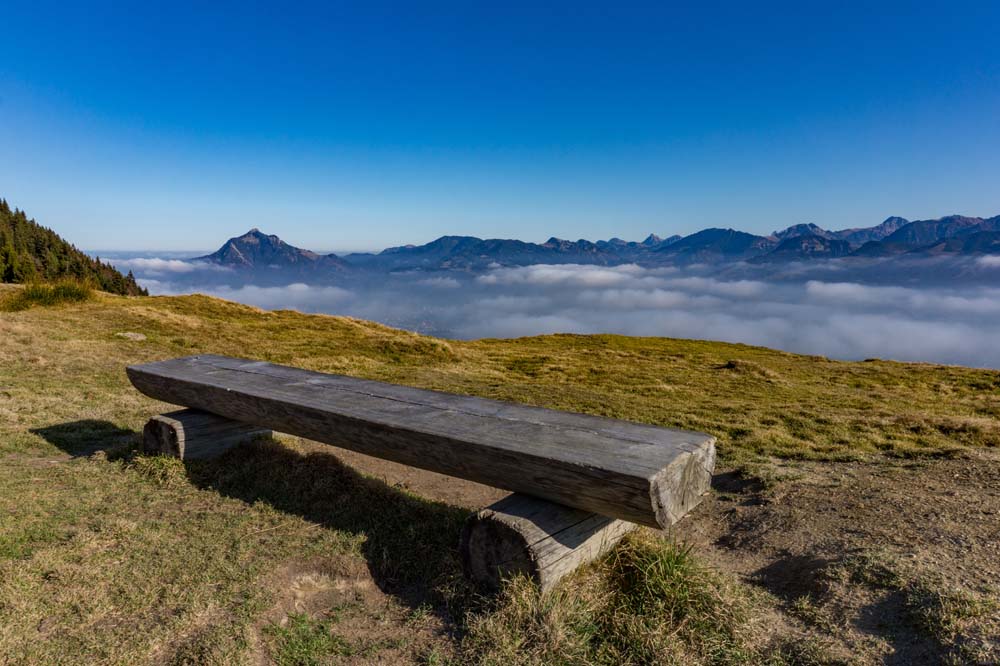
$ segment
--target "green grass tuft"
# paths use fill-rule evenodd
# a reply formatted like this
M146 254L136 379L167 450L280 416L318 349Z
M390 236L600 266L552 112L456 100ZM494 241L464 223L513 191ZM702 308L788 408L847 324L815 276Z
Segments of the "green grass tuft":
M64 280L54 283L34 283L26 285L23 289L15 291L0 302L0 310L11 312L22 311L35 306L52 306L70 303L77 303L89 300L93 297L93 289L85 283L68 280Z
M354 651L350 643L333 632L331 620L316 620L305 614L292 614L288 618L286 627L273 624L267 627L265 632L271 640L271 656L276 666L318 666L329 662L330 657L353 655Z
M626 537L603 562L581 578L541 595L529 581L519 578L509 582L494 606L471 619L465 644L470 662L499 666L673 664L706 664L781 663L780 651L756 647L749 629L755 602L750 589L698 564L688 549L643 531Z
M184 483L186 479L186 470L184 464L180 459L163 456L137 456L126 464L141 476L159 485L168 485Z
M625 540L610 556L606 573L612 593L611 600L600 619L601 633L629 663L655 663L660 656L676 650L679 660L696 659L703 663L720 664L745 663L755 656L746 639L745 627L750 615L750 600L740 587L698 564L689 549L655 537L634 535Z

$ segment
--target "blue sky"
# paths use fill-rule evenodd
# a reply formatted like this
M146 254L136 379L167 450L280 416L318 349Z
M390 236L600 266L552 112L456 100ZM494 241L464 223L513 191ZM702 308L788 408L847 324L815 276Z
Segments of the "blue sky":
M0 41L0 195L87 249L209 249L254 225L313 249L357 249L426 241L447 233L524 238L640 238L649 233L687 233L709 226L728 226L761 233L802 221L836 228L874 224L892 213L916 219L950 214L1000 214L1000 4L698 3L698 9L662 4L549 4L544 8L486 3L366 5L160 4L1 3L5 35Z

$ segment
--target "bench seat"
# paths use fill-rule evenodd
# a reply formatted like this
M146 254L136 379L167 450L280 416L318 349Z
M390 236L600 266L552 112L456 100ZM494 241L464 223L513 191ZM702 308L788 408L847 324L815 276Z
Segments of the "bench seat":
M128 378L145 395L168 403L201 410L253 426L288 433L389 460L534 496L571 507L652 527L665 528L684 515L710 486L715 454L715 438L705 434L451 394L228 357L205 354L127 367Z

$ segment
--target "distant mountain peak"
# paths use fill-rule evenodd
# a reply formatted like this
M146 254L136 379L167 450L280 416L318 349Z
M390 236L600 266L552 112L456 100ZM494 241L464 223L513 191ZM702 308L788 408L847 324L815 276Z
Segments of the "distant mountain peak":
M991 222L982 218L957 215L951 215L935 219L913 221L901 226L883 240L888 243L904 244L914 246L927 245L962 234L994 230Z
M242 239L265 238L276 239L280 242L283 242L275 235L266 234L256 227L254 227L243 234L233 238L238 239Z
M277 268L281 269L292 268L302 269L329 268L341 268L344 262L334 255L321 256L314 252L298 248L287 243L275 235L265 234L255 227L242 235L228 239L215 253L198 258L198 260L235 268Z
M772 233L773 237L779 240L783 240L800 236L818 236L824 238L831 238L833 234L813 223L800 223Z
M747 259L763 254L777 245L774 239L747 233L729 228L708 228L657 248L655 252L673 256L686 261L707 261L712 262Z
M847 241L856 246L861 246L873 241L881 241L899 229L909 224L909 220L896 216L889 216L881 223L873 227L861 228L850 228L832 232L832 237Z
M847 256L851 251L850 243L841 239L832 238L827 235L813 234L800 234L786 237L769 253L750 260L756 263L803 260L813 258L835 258Z

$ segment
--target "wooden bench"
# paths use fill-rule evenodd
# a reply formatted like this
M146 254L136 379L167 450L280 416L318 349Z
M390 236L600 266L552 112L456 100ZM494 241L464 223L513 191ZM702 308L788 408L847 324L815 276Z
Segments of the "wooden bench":
M275 430L397 462L516 492L472 517L463 532L462 551L466 571L476 581L495 584L502 576L524 571L546 588L580 564L601 555L635 524L666 529L691 509L709 487L715 458L714 438L704 434L450 394L215 355L198 355L126 368L135 388L155 399L190 408L153 418L144 430L144 447L150 452L192 458L212 456L240 442Z

